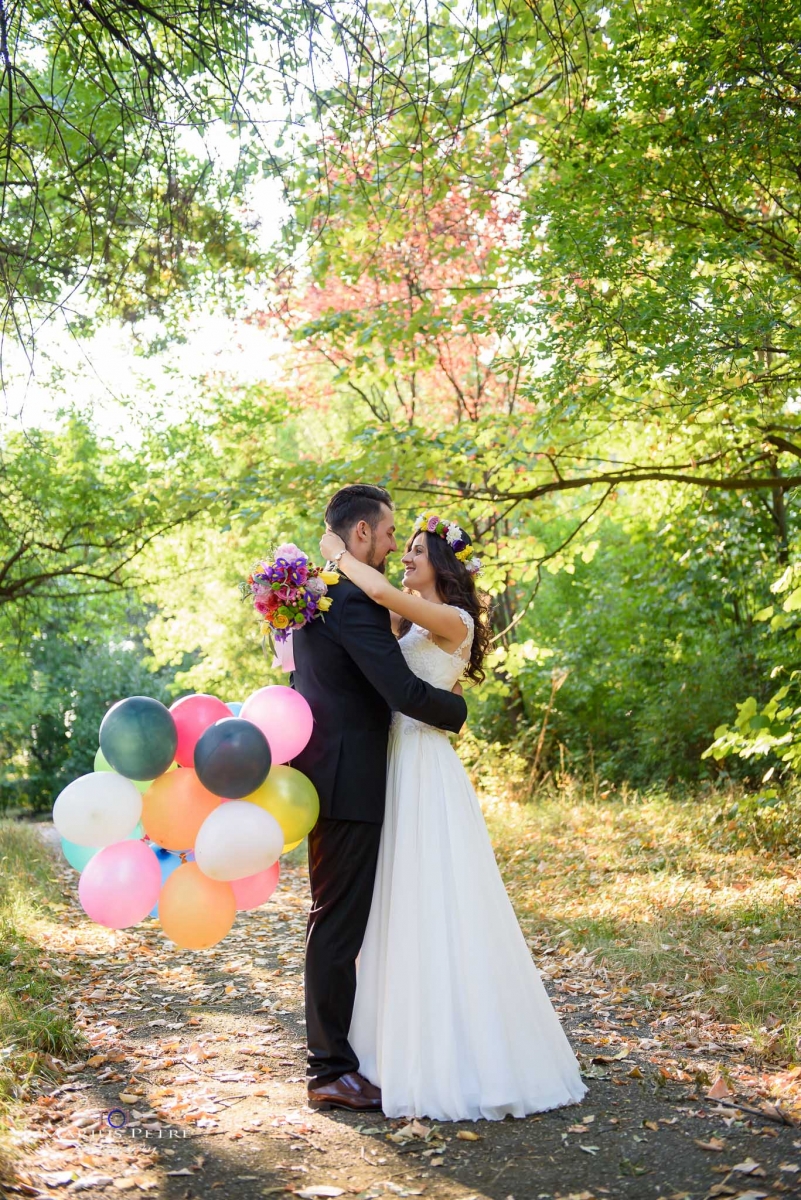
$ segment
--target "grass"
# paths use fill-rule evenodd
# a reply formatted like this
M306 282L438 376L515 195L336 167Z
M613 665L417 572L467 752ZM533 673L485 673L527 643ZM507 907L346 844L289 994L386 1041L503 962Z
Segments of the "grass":
M623 975L632 986L661 985L694 997L691 1004L722 1021L736 1022L753 1041L753 1051L766 1062L783 1063L801 1060L801 991L798 978L801 961L801 867L787 851L759 851L737 843L719 817L723 800L719 795L681 800L663 795L594 798L575 785L545 799L523 804L496 797L486 799L485 812L499 862L520 919L527 931L560 934L576 947L585 947Z
M59 987L59 982L42 951L49 924L52 929L51 906L59 906L61 900L53 865L35 830L27 824L0 820L0 1116L5 1124L10 1117L15 1102L26 1098L31 1080L37 1075L56 1076L56 1058L66 1062L79 1056L81 1045ZM0 1177L10 1170L12 1157L7 1140L0 1136Z

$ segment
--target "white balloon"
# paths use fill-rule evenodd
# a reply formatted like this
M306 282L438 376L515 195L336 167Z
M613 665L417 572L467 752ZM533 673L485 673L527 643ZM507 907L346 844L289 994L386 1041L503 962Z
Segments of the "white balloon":
M113 843L124 840L133 832L142 815L142 797L133 782L113 772L103 771L83 775L72 782L59 794L53 809L53 821L61 836L78 845L102 848Z
M201 871L211 878L222 881L231 881L258 873L273 865L281 854L285 838L280 825L272 815L257 805L248 801L233 800L222 804L210 813L201 826L196 838L194 849L196 863Z

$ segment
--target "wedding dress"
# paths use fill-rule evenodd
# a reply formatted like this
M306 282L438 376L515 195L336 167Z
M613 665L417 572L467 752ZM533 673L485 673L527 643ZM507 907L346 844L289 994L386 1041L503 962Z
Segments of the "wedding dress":
M396 713L390 731L386 812L371 911L359 960L356 998L349 1037L364 1076L382 1089L383 1110L387 1117L413 1116L447 1120L501 1119L508 1114L518 1117L580 1101L586 1091L576 1060L534 964L502 882L477 798L446 733ZM439 648L422 627L413 626L399 643L413 672L438 688L451 689L468 662L473 633L472 616L458 608L467 630L463 645L453 655Z

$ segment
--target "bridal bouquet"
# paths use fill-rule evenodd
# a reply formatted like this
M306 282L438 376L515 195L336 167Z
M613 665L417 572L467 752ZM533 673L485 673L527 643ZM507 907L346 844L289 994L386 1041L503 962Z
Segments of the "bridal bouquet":
M328 588L338 582L340 574L313 566L306 555L295 544L284 544L277 548L273 557L261 561L255 565L242 587L243 598L252 595L254 608L262 617L262 633L272 633L277 643L286 640L293 631L302 628L310 621L330 608L332 600L327 594Z

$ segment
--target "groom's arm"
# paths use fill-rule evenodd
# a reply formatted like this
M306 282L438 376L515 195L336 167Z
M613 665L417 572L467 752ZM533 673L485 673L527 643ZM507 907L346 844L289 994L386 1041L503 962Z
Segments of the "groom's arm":
M453 732L458 732L466 720L467 706L462 696L431 686L415 675L407 665L397 641L392 633L388 611L376 605L360 591L355 590L346 598L340 625L340 640L343 647L372 685L386 701L390 708L427 724Z

